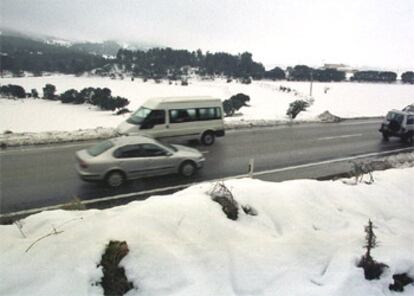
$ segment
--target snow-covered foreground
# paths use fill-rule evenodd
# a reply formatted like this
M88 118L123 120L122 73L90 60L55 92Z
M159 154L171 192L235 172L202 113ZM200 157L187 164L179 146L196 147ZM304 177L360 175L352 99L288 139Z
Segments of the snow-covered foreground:
M42 96L42 88L48 83L55 85L59 94L71 88L80 90L86 87L107 87L112 90L113 95L128 98L131 102L128 108L132 110L136 109L147 99L151 97L168 96L196 96L205 95L218 97L224 100L240 92L249 95L251 99L249 108L245 107L241 109L241 115L226 119L227 123L268 120L279 121L287 121L286 112L290 103L296 99L305 98L309 95L310 84L306 82L268 81L254 81L250 86L234 82L227 84L225 80L205 81L192 79L187 87L179 84L169 84L165 81L159 84L149 81L145 83L140 79L112 80L108 78L92 77L79 77L60 75L53 76L16 78L0 78L0 85L15 84L23 86L28 92L35 87ZM384 116L388 110L395 108L399 109L414 102L414 85L387 84L350 83L313 83L313 96L316 102L307 111L300 114L296 120L317 120L318 115L327 110L333 114L344 118L374 116ZM0 99L0 133L8 130L15 132L73 131L80 129L92 129L98 127L115 127L129 115L115 116L111 111L99 111L89 105L66 105L58 102L30 99L16 101ZM279 90L280 86L288 87L298 92L298 94L283 92Z
M0 226L0 295L104 295L101 287L94 284L102 278L102 270L98 265L107 243L111 240L127 241L130 251L120 264L125 267L127 278L139 289L130 291L128 295L292 295L338 296L397 295L387 289L394 273L406 273L414 277L414 208L412 179L414 168L375 172L373 184L348 185L341 181L325 181L299 180L275 183L246 179L226 181L239 205L249 205L258 211L258 216L247 215L240 211L239 219L235 221L226 218L219 204L213 202L207 193L213 184L201 184L168 196L155 196L145 201L134 202L127 205L105 210L69 211L57 210L33 215L21 221L23 236L15 225ZM373 258L390 266L379 280L368 281L364 279L363 270L355 265L364 252L364 227L369 219L373 220L379 246L372 251ZM406 286L403 295L414 295L414 285ZM59 233L39 240L26 252L29 246L40 238L52 232L53 228Z

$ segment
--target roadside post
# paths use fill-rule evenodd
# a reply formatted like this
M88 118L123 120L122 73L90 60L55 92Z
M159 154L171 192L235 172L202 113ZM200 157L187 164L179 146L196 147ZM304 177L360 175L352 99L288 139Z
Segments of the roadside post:
M254 159L250 159L249 161L248 168L248 176L251 178L253 178L254 166Z

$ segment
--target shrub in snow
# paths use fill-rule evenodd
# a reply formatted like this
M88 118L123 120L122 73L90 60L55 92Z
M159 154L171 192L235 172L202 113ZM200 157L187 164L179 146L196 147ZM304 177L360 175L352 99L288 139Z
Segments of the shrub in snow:
M394 283L389 285L389 288L391 291L402 292L404 291L404 287L409 284L414 283L414 279L408 276L407 273L403 273L401 274L394 274L393 277Z
M371 220L369 220L368 224L369 225L365 226L366 238L365 236L366 242L364 248L366 248L366 253L362 257L359 263L358 262L358 267L363 268L364 272L365 279L370 280L379 279L382 273L387 266L386 264L381 263L377 262L372 258L371 254L371 250L377 246L376 236L373 230L374 226Z
M237 93L239 94L234 95L228 99L223 102L223 107L224 111L226 114L226 116L230 116L234 115L235 112L239 110L244 106L250 106L246 103L251 100L249 96L242 93Z
M239 209L237 201L235 200L231 191L227 188L223 182L217 182L209 193L209 194L212 198L212 200L218 203L222 206L223 211L229 219L233 220L237 220L238 216L238 209Z
M62 103L71 103L75 102L78 96L79 96L79 92L78 91L74 89L70 89L61 94L59 98Z
M55 100L56 96L55 94L56 90L56 87L54 85L50 84L46 84L44 88L43 89L43 98L49 100Z
M181 85L184 86L188 86L189 84L187 80L181 80Z
M103 272L103 276L99 284L103 287L104 291L104 295L123 295L130 290L134 288L133 284L129 281L125 275L125 271L123 267L119 267L120 261L128 254L129 250L127 243L124 240L123 242L117 241L110 241L106 247L105 252L102 256L99 266L102 266Z
M403 83L407 83L414 84L414 72L410 71L406 71L408 72L404 72L401 76L401 79Z
M18 85L14 85L10 84L8 85L4 85L0 87L0 95L13 98L24 98L26 97L26 93L24 88Z
M286 114L292 119L295 119L297 115L301 112L306 110L310 105L309 102L308 102L304 100L296 100L290 104Z
M116 112L116 115L121 115L126 113L130 113L131 111L127 108L123 108L119 110Z

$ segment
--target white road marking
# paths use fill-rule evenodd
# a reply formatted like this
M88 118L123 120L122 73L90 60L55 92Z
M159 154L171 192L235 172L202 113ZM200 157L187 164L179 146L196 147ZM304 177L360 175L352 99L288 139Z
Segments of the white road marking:
M353 134L343 135L336 136L322 137L316 139L321 141L325 140L330 140L344 138L359 137L363 135L360 133L357 134Z
M413 151L414 147L407 147L409 148L404 148L380 152L369 153L353 156L333 159L305 164L275 169L265 170L258 172L254 172L252 176L259 176L297 169L306 168L329 164L353 160L357 159L373 157L402 152ZM158 193L162 192L181 189L207 182L214 182L235 179L246 178L250 176L247 174L241 174L239 175L230 176L222 178L208 180L180 185L161 188L138 192L105 197L82 201L80 202L83 204L92 204L98 202L100 202L125 199L130 197ZM60 208L66 204L59 204L57 205L44 207L3 214L0 214L0 218L5 218L20 215L27 215L47 210L52 210Z

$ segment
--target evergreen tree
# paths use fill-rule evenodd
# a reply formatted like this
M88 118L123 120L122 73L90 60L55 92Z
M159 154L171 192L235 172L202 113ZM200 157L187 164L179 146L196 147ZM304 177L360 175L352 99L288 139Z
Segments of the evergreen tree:
M55 100L56 98L55 91L56 93L56 87L54 85L50 84L46 84L44 88L43 89L43 98L49 100Z

